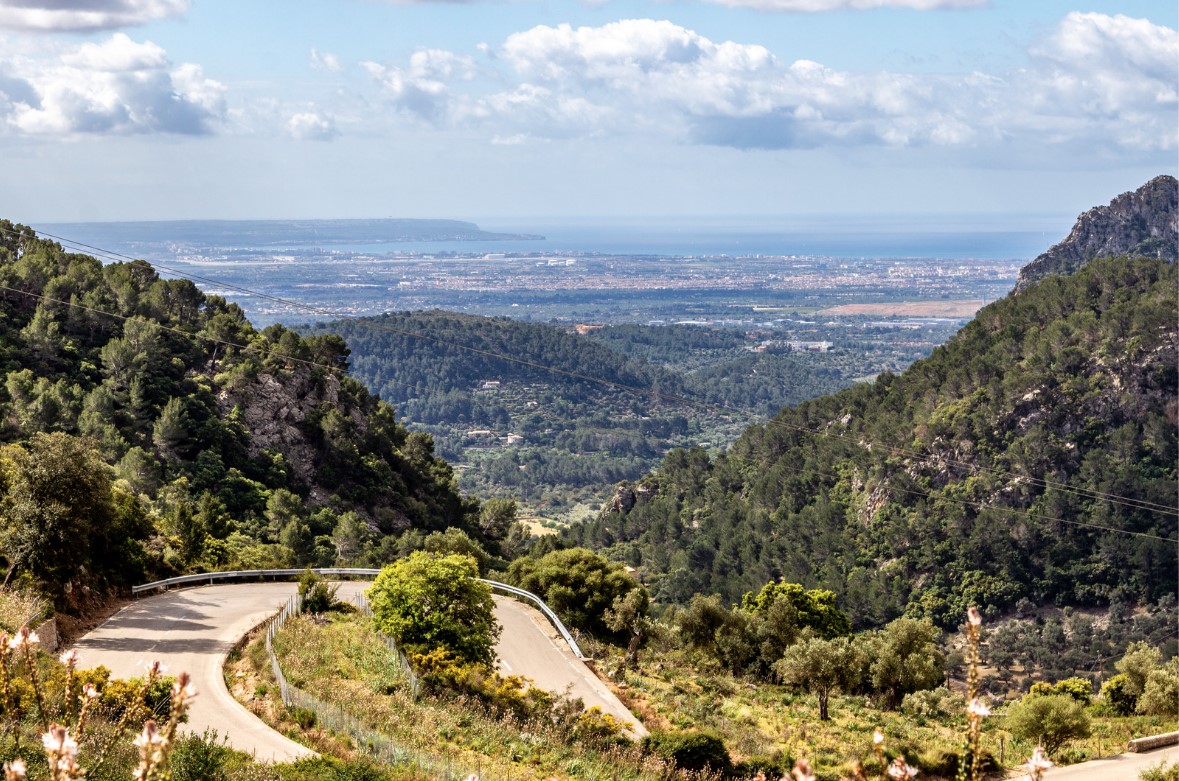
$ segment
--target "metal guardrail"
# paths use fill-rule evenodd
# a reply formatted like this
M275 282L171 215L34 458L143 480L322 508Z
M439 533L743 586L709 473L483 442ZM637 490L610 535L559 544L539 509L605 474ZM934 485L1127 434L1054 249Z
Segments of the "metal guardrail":
M297 569L271 569L201 573L174 577L132 587L132 593L136 595L159 589L166 589L173 586L212 584L220 580L257 580L294 578L306 572L307 568ZM552 609L538 596L528 591L500 582L479 578L480 582L488 584L492 589L529 600L537 606L558 631L578 659L585 661L586 657L572 635ZM312 572L325 577L345 577L374 578L380 573L381 569L365 568L312 568Z

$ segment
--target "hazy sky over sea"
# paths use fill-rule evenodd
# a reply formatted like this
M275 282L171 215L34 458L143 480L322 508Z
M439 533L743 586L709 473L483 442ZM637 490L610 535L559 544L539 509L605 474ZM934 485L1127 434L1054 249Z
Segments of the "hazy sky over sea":
M1007 215L1072 215L1162 173L1176 173L1179 129L1179 11L1172 0L502 0L380 2L371 0L0 0L0 216L24 222L203 218L424 217L470 219L528 231L529 220L592 217L660 218L837 215L977 215L972 227L1000 226Z

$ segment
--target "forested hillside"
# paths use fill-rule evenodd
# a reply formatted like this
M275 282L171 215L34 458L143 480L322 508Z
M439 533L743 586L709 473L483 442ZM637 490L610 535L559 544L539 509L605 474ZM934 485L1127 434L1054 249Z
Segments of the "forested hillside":
M866 367L864 360L849 360L839 351L824 356L751 355L744 332L688 328L641 328L599 329L587 337L558 326L435 311L403 313L320 324L309 330L314 334L337 333L350 344L354 375L384 399L395 403L405 422L432 433L441 453L461 467L465 487L475 492L510 494L547 509L594 495L619 480L639 478L672 447L730 441L749 420L740 410L771 411L842 387ZM737 408L733 414L718 413L697 405L678 403L671 396Z
M478 504L457 494L449 465L433 454L429 435L410 433L395 420L393 410L345 373L349 348L336 336L303 337L278 325L257 332L234 304L202 293L190 281L161 279L145 262L102 264L88 256L68 253L22 226L0 221L0 373L0 435L7 444L0 453L0 547L10 578L30 578L64 594L74 581L99 588L188 567L330 564L374 549L382 533L460 526L477 533Z
M1046 279L985 308L954 339L901 374L785 409L769 425L750 427L728 452L713 459L698 449L675 451L635 486L623 486L595 521L571 529L566 536L640 568L656 599L683 603L696 593L719 593L730 602L776 578L832 590L857 626L879 625L902 613L953 627L971 603L998 612L1020 601L1073 605L1154 601L1174 591L1177 531L1175 497L1179 403L1176 396L1177 334L1176 267L1156 258L1094 260L1072 276Z

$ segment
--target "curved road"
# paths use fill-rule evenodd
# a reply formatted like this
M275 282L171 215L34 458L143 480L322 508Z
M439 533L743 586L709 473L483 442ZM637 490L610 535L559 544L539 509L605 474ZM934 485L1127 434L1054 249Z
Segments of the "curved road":
M295 584L287 582L219 585L167 592L130 604L74 644L82 667L106 666L116 678L142 677L146 663L159 659L172 674L186 669L192 676L199 693L191 708L188 729L199 734L209 727L228 737L230 746L254 755L258 760L283 762L313 755L312 751L276 733L234 699L225 686L222 669L226 655L241 637L276 613L296 591ZM513 600L497 596L495 614L504 628L497 648L502 672L532 677L536 686L582 698L587 707L596 705L629 725L633 735L646 735L646 730L583 662L578 661L539 612ZM339 594L345 599L369 587L367 582L342 582Z
M1165 762L1167 765L1179 763L1179 745L1141 753L1128 753L1102 759L1092 760L1069 766L1050 769L1043 774L1044 781L1137 781L1142 771L1151 767L1156 767ZM1027 781L1028 775L1018 776L1018 781Z

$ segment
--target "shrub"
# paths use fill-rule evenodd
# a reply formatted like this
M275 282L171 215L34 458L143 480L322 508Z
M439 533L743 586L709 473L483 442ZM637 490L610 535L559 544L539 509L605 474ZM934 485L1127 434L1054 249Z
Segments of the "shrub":
M1089 705L1092 697L1092 683L1086 678L1072 677L1058 682L1054 684L1046 682L1036 682L1029 688L1029 694L1036 696L1061 695L1069 696L1084 705Z
M960 761L963 757L954 751L945 749L935 749L918 756L914 763L926 776L946 778L953 778L957 776ZM997 773L1003 769L992 754L986 750L979 753L978 769L984 776L993 773ZM971 765L969 751L965 756L965 767L969 769Z
M313 614L322 614L336 609L340 604L337 598L339 586L330 584L326 580L308 568L300 577L298 584L298 593L303 598L302 611Z
M287 709L287 715L300 727L304 729L309 729L315 725L316 721L316 713L312 710L302 707L294 706Z
M1118 674L1106 680L1101 687L1101 697L1110 711L1119 716L1128 716L1134 714L1137 704L1138 697L1130 691L1128 677L1124 674Z
M1088 737L1090 733L1090 718L1081 704L1069 696L1053 694L1045 696L1030 695L1009 709L1004 726L1016 736L1038 742L1051 756L1064 744L1070 740Z
M418 551L385 567L369 589L368 594L373 613L373 625L377 630L392 637L408 651L422 653L441 648L461 661L489 664L494 660L494 645L500 630L493 614L494 605L490 587L477 580L478 570L474 559L459 554L440 555Z
M697 772L705 771L729 774L732 770L732 762L722 738L715 733L707 731L695 731L691 732L654 732L644 739L644 749L674 763L678 769Z
M902 702L901 709L906 715L919 717L934 718L949 716L960 711L962 706L962 697L943 685L933 689L918 691L906 694Z
M1179 714L1179 671L1174 662L1166 666L1157 668L1149 673L1143 692L1137 701L1136 711L1148 715L1169 717L1173 718Z
M1168 766L1164 760L1157 765L1143 770L1139 777L1141 781L1179 781L1179 762Z
M172 753L171 770L173 781L227 781L226 764L232 757L234 752L226 744L227 737L223 737L219 742L217 730L209 728L201 735L190 734L177 739Z

